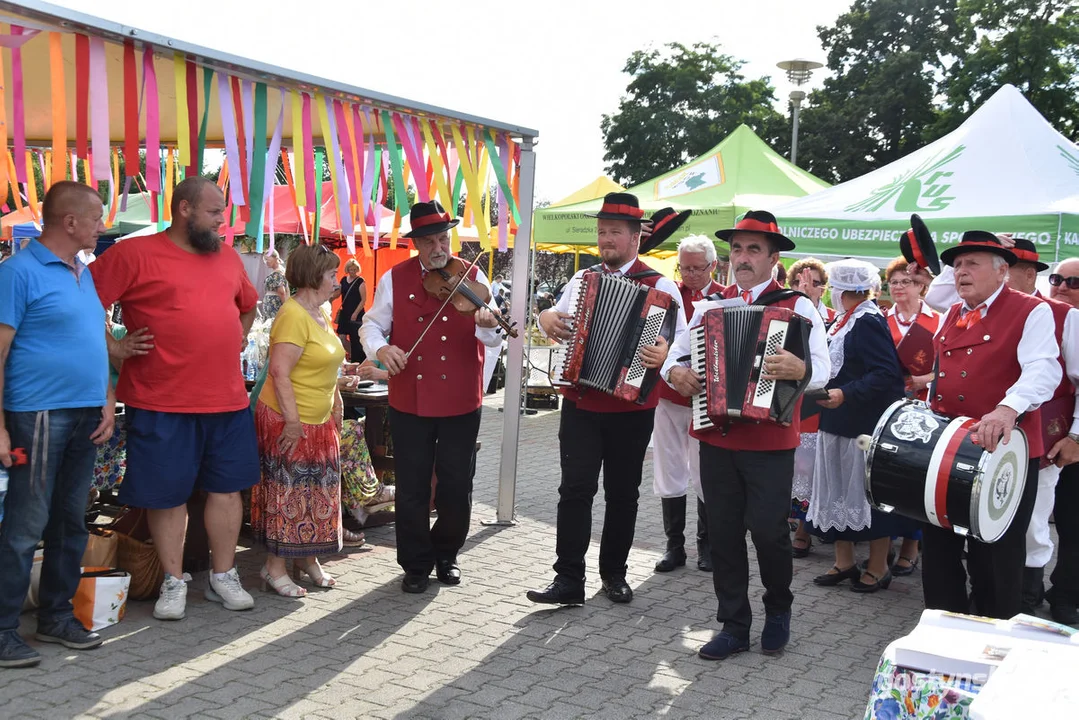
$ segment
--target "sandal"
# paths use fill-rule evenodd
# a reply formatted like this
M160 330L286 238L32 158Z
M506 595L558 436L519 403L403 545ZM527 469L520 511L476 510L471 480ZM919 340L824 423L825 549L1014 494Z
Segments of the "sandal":
M357 548L365 546L365 536L363 532L355 532L344 528L342 532L343 543L343 547L348 548Z
M920 556L916 556L912 559L901 555L891 567L891 573L895 576L908 576L912 574L917 566ZM900 561L904 561L909 564L905 566L898 565Z
M333 588L336 584L336 580L331 576L323 571L317 560L312 560L308 565L302 565L298 562L293 562L298 576L302 579L302 575L306 574L315 586L322 588Z
M795 558L804 558L808 556L812 547L812 537L794 537L792 540L792 556Z
M266 591L271 587L279 596L290 598L303 598L306 594L306 590L295 584L287 574L274 578L264 566L260 571L260 576L262 579L262 590Z

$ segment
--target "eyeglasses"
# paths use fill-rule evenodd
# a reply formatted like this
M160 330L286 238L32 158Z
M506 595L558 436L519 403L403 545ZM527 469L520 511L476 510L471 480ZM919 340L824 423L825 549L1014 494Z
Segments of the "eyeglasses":
M825 282L824 282L820 280L813 280L811 284L815 288L819 288L825 285ZM796 281L794 283L800 285L800 283Z
M683 273L699 273L708 271L711 267L709 265L701 266L687 266L678 264L678 270Z
M895 288L904 288L909 287L915 284L915 280L907 279L902 279L889 281L888 286Z
M1073 276L1065 277L1059 274L1054 273L1049 276L1048 280L1051 286L1056 286L1065 285L1070 290L1079 290L1079 277Z

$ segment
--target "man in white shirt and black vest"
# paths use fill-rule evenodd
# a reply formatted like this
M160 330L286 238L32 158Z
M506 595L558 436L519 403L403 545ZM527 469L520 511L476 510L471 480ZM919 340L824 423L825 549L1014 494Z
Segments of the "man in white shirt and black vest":
M379 280L372 309L365 315L360 335L367 356L377 358L389 372L389 421L394 443L396 486L396 533L398 562L406 573L401 586L406 593L421 593L428 587L430 571L434 568L439 582L455 586L462 580L456 557L466 538L470 520L475 444L479 429L483 390L484 348L501 344L494 313L480 308L474 315L462 314L423 289L426 274L444 269L451 260L449 230L457 224L436 201L414 204L410 212L411 231L403 236L411 239L418 255L391 268ZM439 515L432 528L430 521L432 473L438 477L435 507ZM467 277L490 287L482 271L473 266Z
M561 467L557 524L555 579L546 589L526 594L532 602L563 605L584 604L585 558L591 535L592 501L597 492L601 467L606 505L599 560L602 591L613 603L629 603L634 595L626 580L628 554L633 542L643 464L653 424L658 395L658 384L640 405L596 390L565 388L559 431ZM677 285L638 260L643 214L635 195L625 193L609 193L596 217L602 271L665 292L680 302ZM571 317L570 299L585 273L598 271L590 268L574 274L556 306L539 314L539 322L546 336L563 343L573 337L566 323ZM646 368L660 368L669 348L662 338L656 345L639 351ZM686 326L683 314L676 309L676 335Z
M789 641L791 623L793 558L788 521L794 469L794 453L799 444L800 402L790 427L771 423L731 422L703 432L692 431L700 443L700 478L705 501L714 569L713 580L718 602L717 618L723 630L698 651L701 658L718 661L749 649L752 614L748 594L749 572L745 536L748 529L756 549L764 595L766 618L760 641L765 654L779 653ZM723 298L742 298L748 305L757 302L762 296L784 290L772 277L781 252L793 250L796 245L781 233L771 212L750 211L733 229L717 231L716 236L730 244L730 260L736 282L724 291ZM771 304L791 310L811 322L808 364L786 350L765 358L762 379L801 380L810 372L809 389L821 388L828 382L830 366L824 323L812 301L802 294L789 291ZM690 345L688 332L675 342L661 372L669 385L686 397L701 393L703 378L687 367ZM700 325L703 314L698 310L688 326Z
M959 244L942 252L941 260L954 269L955 290L961 300L952 306L934 342L938 370L929 392L930 408L948 417L969 416L978 421L970 430L977 443L992 453L1000 442L1008 442L1016 425L1024 430L1030 450L1027 481L1011 526L997 542L988 544L927 523L923 525L923 592L927 608L959 612L973 612L990 617L1009 618L1020 612L1026 550L1026 534L1036 497L1039 460L1051 448L1045 448L1038 407L1051 399L1062 378L1053 310L1038 298L1008 288L1009 267L1019 260L992 232L967 231ZM961 558L965 547L967 555L966 572ZM967 593L967 571L970 575L971 593Z

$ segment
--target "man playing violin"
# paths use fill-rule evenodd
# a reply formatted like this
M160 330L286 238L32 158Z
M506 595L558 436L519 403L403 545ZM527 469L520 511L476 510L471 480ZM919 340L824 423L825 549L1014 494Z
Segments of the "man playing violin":
M496 315L486 307L465 315L423 289L425 276L446 267L452 260L449 229L457 225L436 201L414 204L410 212L411 230L403 236L411 239L418 255L391 268L379 280L372 308L366 315L359 335L368 357L376 357L389 372L389 421L395 448L397 558L405 573L401 588L407 593L425 592L432 567L439 581L450 586L461 583L457 555L466 538L470 520L475 444L479 428L483 389L484 347L501 344ZM431 527L430 512L432 472L439 478L435 502L438 518ZM470 268L467 277L490 290L488 280L478 268Z
M651 434L658 397L658 386L641 405L593 390L565 389L559 429L561 480L557 515L555 581L542 591L529 591L527 596L532 602L563 605L584 604L585 558L591 535L592 503L597 492L601 466L606 506L598 566L604 594L614 603L629 603L634 595L626 580L628 554L633 541L644 459ZM638 260L643 213L634 194L609 193L598 215L598 246L603 272L629 279L667 293L680 303L682 299L676 284ZM546 336L563 343L573 337L567 322L571 317L570 299L585 273L596 269L581 270L571 278L556 306L540 313L539 322ZM640 356L646 368L660 368L667 354L667 344L661 336L657 345L641 349ZM685 327L684 313L677 311L676 337Z

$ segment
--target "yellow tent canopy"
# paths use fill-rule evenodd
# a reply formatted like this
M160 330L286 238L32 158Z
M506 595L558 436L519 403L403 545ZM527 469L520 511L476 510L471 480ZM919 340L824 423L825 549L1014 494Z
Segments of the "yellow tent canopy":
M573 204L603 197L607 194L613 192L623 192L624 188L605 176L601 175L590 183L564 198L550 205L550 207L556 207Z

